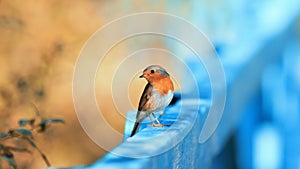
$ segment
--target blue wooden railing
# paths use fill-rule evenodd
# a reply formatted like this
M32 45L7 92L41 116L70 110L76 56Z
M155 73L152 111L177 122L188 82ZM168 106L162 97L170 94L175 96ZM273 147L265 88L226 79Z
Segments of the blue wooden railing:
M209 159L209 154L213 155L214 149L205 149L205 146L201 146L198 142L201 128L208 111L208 104L204 101L200 101L200 110L195 110L191 104L199 105L197 100L181 100L169 107L162 118L159 120L164 124L169 124L172 126L160 128L149 127L147 123L142 126L141 131L132 138L128 137L131 131L133 124L132 120L128 120L126 124L124 141L121 146L116 147L112 152L103 157L100 161L91 166L91 168L95 167L106 168L130 168L134 169L143 168L176 168L184 164L186 168L194 168L197 166L205 165L205 159ZM136 111L128 112L128 119L132 119L135 118ZM182 114L178 114L178 109L182 109ZM196 160L192 157L198 157L203 160Z

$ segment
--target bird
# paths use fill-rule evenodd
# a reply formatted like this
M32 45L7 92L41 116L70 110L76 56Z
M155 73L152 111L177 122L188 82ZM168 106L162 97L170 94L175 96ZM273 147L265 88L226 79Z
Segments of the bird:
M174 86L169 74L164 68L158 65L151 65L144 69L143 73L138 78L145 78L148 82L144 89L139 101L137 114L135 123L132 131L130 137L136 134L143 120L147 117L151 120L152 126L157 127L163 127L164 125L160 123L156 116L153 112L163 112L165 108L169 105L173 97L174 93ZM151 114L153 117L152 119Z

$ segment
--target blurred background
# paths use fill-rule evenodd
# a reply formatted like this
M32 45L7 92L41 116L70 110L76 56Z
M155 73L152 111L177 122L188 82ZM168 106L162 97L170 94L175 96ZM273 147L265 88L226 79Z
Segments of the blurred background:
M91 35L103 25L114 19L137 12L165 12L185 18L202 31L213 43L224 65L227 80L229 84L240 69L244 67L253 56L255 51L268 45L273 37L279 36L283 39L288 39L284 46L273 46L266 48L260 58L263 60L265 56L270 56L267 61L273 61L263 65L263 71L256 72L254 66L246 75L242 85L252 84L246 80L260 79L252 97L246 105L238 118L238 123L223 151L216 158L217 163L212 168L250 168L261 169L300 168L300 106L300 21L299 0L268 0L264 1L236 0L203 0L199 1L195 0L180 1L176 0L154 1L123 0L119 1L97 0L72 0L32 1L0 0L0 132L16 127L18 119L34 117L35 111L30 103L35 103L44 117L58 117L65 120L66 124L51 127L44 135L39 135L35 138L37 143L48 157L52 165L64 167L89 164L103 156L105 151L92 142L84 132L79 123L73 107L72 92L72 79L74 65L81 49ZM158 47L176 51L179 55L188 60L188 54L178 46L172 45L161 37L151 37L143 36L120 44L110 51L106 57L105 75L98 75L96 81L97 86L103 86L102 90L96 89L97 97L104 97L111 98L110 86L107 82L122 58L132 51L146 47ZM98 103L108 122L122 134L124 129L125 118L117 112L111 99L103 100L98 99ZM16 156L17 162L21 168L41 168L45 166L38 154ZM137 104L145 82L133 80L129 91L133 108ZM113 145L119 144L123 140L112 140ZM165 58L160 61L173 66ZM1 162L0 168L7 168L7 165ZM273 49L281 51L273 54ZM231 99L227 104L236 101ZM138 88L137 92L132 90Z

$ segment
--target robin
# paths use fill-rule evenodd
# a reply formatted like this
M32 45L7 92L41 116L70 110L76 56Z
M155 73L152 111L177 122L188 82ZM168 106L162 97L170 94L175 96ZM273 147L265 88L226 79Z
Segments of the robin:
M143 120L147 117L149 117L152 122L152 126L157 127L163 127L163 124L160 123L154 113L155 112L163 112L166 107L168 106L171 101L173 97L174 88L172 80L171 81L170 76L168 73L165 69L158 65L151 65L144 70L142 76L141 74L140 78L145 78L148 82L143 92L139 102L138 111L136 117L136 121L135 123L131 134L130 137L134 135L138 130ZM152 114L153 118L151 116Z

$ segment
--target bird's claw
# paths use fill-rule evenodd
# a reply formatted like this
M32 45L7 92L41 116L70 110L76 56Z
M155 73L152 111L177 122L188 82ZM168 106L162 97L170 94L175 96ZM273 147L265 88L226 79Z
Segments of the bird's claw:
M160 123L157 124L153 123L152 122L152 126L155 127L163 127L164 125Z

